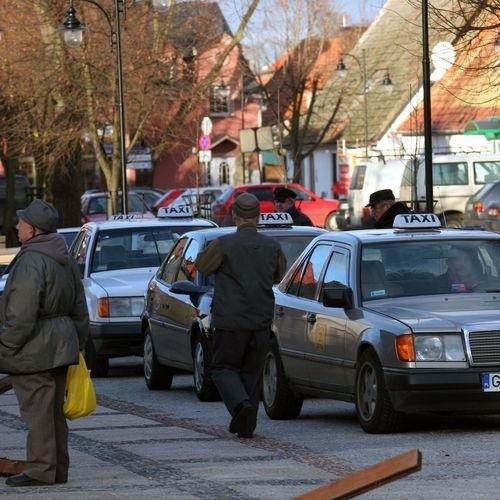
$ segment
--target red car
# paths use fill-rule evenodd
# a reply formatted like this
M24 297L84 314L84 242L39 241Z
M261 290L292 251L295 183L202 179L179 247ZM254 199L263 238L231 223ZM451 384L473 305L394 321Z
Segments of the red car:
M220 225L227 214L233 201L234 193L245 191L255 195L260 200L261 212L275 212L274 199L274 190L278 187L286 187L297 193L295 204L303 213L309 216L315 226L322 227L332 230L337 229L336 216L339 210L339 200L322 198L317 195L302 185L294 183L287 184L277 183L263 183L261 184L247 184L228 188L217 198L212 206L212 218L216 223Z

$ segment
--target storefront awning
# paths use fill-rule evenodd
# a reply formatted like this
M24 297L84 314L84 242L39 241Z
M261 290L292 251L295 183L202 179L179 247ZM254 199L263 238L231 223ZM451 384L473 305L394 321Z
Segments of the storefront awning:
M487 139L492 140L500 138L500 117L495 117L488 120L470 120L466 125L464 131L464 135L484 135Z

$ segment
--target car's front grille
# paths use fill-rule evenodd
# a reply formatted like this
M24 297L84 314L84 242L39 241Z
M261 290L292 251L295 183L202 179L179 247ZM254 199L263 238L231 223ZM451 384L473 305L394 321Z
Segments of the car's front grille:
M500 331L487 331L483 332L470 332L468 336L472 364L477 365L496 364L500 364Z

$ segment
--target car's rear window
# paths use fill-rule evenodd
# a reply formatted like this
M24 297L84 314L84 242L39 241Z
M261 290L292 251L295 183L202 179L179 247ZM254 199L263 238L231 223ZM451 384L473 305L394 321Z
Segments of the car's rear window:
M287 271L305 248L317 235L302 235L292 234L276 234L268 235L275 239L279 243L286 258L286 271ZM204 285L215 286L215 275L204 277ZM206 241L207 246L211 241Z

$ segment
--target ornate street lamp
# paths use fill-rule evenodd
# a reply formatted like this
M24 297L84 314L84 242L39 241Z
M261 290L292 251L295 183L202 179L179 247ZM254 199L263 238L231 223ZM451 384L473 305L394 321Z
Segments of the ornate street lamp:
M426 206L426 212L433 213L434 209L433 194L433 182L432 159L433 154L432 145L432 123L431 100L430 62L429 57L429 43L428 20L428 0L422 0L422 56L423 98L424 120L424 156L425 178Z
M338 75L343 78L347 75L347 67L344 62L343 57L346 56L352 57L358 65L362 77L363 91L364 124L364 142L365 156L368 157L368 94L370 83L367 78L366 57L365 49L362 49L362 57L361 61L357 56L349 53L343 54L336 67ZM388 93L392 92L393 87L391 78L387 69L385 69L385 73L382 82L385 91Z
M128 214L128 200L126 170L125 124L125 109L123 86L122 55L121 40L121 14L125 13L127 0L114 0L114 15L112 16L97 2L93 0L80 0L91 4L98 8L105 17L108 23L110 30L110 41L112 49L116 50L117 77L118 97L117 101L118 105L120 144L120 160L122 183L122 210L124 214ZM67 12L65 21L59 29L63 34L66 45L71 48L75 48L80 46L83 40L83 32L87 29L85 25L79 21L76 15L76 11L74 7L74 0L70 0L70 5ZM156 11L161 12L167 11L170 5L170 0L152 0L153 7ZM140 3L136 0L135 3Z

